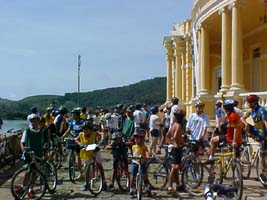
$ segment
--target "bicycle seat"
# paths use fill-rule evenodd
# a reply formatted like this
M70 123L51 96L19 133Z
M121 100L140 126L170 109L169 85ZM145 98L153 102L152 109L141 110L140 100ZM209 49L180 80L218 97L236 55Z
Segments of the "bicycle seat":
M238 192L238 187L234 186L227 186L220 184L214 184L213 183L212 188L213 191L218 193L218 195L228 195L229 193L233 193Z

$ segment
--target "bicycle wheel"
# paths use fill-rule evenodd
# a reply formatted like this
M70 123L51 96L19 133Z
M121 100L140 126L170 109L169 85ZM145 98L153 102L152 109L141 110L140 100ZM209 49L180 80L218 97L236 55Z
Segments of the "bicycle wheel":
M191 195L194 196L203 196L204 194L204 185L202 185L203 181L203 168L199 163L198 161L194 160L193 161L189 161L189 162L184 168L182 172L182 178L181 176L182 182L182 184L187 192Z
M147 164L147 174L148 182L152 189L156 189L160 190L164 188L166 186L168 179L168 170L167 168L162 161L156 159L151 161Z
M75 173L75 169L76 171L75 166L76 162L75 161L75 152L73 151L71 151L69 159L69 177L71 182L74 183L75 183L75 176L76 178Z
M11 192L13 196L16 200L24 199L28 194L30 190L34 192L35 195L35 199L40 199L44 196L46 189L45 181L45 177L38 171L34 169L29 169L24 167L20 169L13 175L11 182Z
M137 200L141 200L142 199L143 185L143 181L142 174L137 174L136 179L136 188L137 192L136 190L137 194L136 192L137 196Z
M235 199L240 200L242 199L243 189L243 178L241 170L241 167L239 163L235 161L232 161L232 181L230 181L230 185L234 186L239 189L238 190L234 195Z
M5 147L4 156L5 164L11 167L15 165L15 154L11 147L10 148L9 143L7 143Z
M62 157L62 156L59 151L58 149L53 148L49 150L48 150L47 154L48 160L52 162L55 165L56 169L59 169L61 165Z
M123 191L127 191L129 188L130 179L128 170L128 166L125 167L123 162L121 160L118 164L117 169L115 169L115 174L116 178L119 188Z
M257 157L256 164L256 171L258 179L262 184L264 187L267 187L267 175L265 174L263 174L262 158L261 154Z
M54 164L48 161L46 161L44 162L45 166L44 173L46 179L47 187L50 193L53 194L55 192L57 185L57 172L56 168Z
M104 173L102 168L99 163L95 162L92 162L87 166L86 171L86 185L87 185L89 190L92 194L96 196L97 195L101 193L103 186L103 181Z
M250 177L251 169L251 158L249 154L250 154L249 147L250 146L245 146L242 150L240 158L240 163L242 171L242 174L244 179L248 179Z

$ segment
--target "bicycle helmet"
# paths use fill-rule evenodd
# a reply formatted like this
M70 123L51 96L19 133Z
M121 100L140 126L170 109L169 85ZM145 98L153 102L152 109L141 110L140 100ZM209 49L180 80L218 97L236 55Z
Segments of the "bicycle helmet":
M80 115L80 111L78 109L74 109L70 112L75 115Z
M51 112L53 108L51 107L47 107L46 110L47 111Z
M137 137L137 136L141 137L145 137L146 133L144 129L138 129L134 132L133 136Z
M234 107L235 103L236 102L232 99L226 99L228 100L224 100L223 105L224 109L226 107Z
M59 108L59 113L63 115L67 114L67 112L68 112L66 107L62 106Z
M258 102L259 98L257 95L250 94L252 95L248 95L246 98L246 101L251 102Z
M135 108L136 110L140 110L142 106L140 103L137 103L135 106Z
M123 104L118 104L114 107L119 110L123 109Z
M234 99L234 106L237 107L239 103L238 101Z
M30 109L32 113L37 113L37 108L34 106L33 105Z
M152 106L150 109L151 113L154 114L158 113L158 107L156 106Z
M217 101L215 104L216 106L221 107L222 106L222 102L221 101Z
M93 125L92 122L88 121L85 121L83 124L83 129L91 129L89 130L93 129Z
M174 104L178 104L179 102L179 98L175 97L172 98L172 103Z
M40 116L37 114L31 114L29 117L29 121L31 122L36 119L38 119L40 122Z
M112 135L112 139L114 140L118 138L121 138L122 136L123 135L119 132L114 132Z

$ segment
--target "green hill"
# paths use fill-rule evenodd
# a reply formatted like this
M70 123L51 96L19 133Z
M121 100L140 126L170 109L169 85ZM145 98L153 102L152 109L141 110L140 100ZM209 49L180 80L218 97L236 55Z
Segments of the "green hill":
M134 104L138 102L141 103L147 103L148 105L159 104L164 103L166 99L166 77L157 77L152 79L141 81L137 83L126 86L120 87L110 88L80 93L80 106L85 106L91 110L95 110L99 106L104 106L108 108L113 108L116 104L120 103L126 105ZM47 106L53 103L57 108L62 105L66 106L69 110L77 106L78 98L77 93L67 93L63 96L57 95L41 95L31 96L23 99L19 101L12 101L5 99L0 99L0 116L5 119L25 119L27 114L30 112L30 107L34 105L37 107L39 112L44 112Z

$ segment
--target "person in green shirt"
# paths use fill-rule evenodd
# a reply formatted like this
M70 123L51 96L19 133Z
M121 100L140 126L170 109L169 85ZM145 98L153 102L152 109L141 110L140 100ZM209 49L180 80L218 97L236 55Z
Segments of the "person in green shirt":
M134 122L133 113L134 109L133 106L129 106L126 110L126 114L127 118L126 118L122 132L127 139L130 139L132 136L134 132Z

